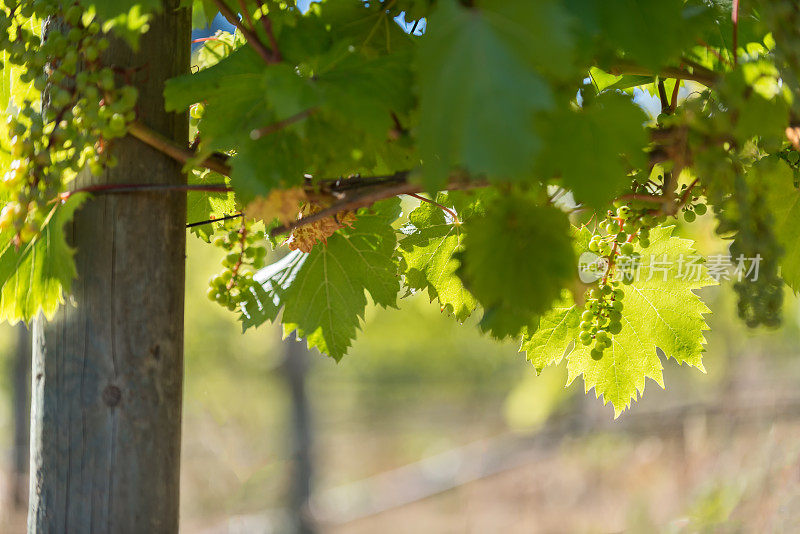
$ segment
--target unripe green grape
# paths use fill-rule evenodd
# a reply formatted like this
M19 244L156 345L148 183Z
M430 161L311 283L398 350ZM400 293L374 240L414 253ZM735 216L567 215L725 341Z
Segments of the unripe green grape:
M613 295L614 299L618 301L623 299L625 295L624 291L621 289L615 289L613 293Z
M591 322L587 321L581 321L579 325L580 330L584 331L588 331L591 326Z
M126 130L126 124L125 119L120 113L116 113L111 116L109 123L109 130L113 133L115 137L124 135Z
M78 5L74 5L66 10L64 17L66 22L71 26L77 26L81 19L83 11Z
M686 222L690 223L695 221L696 219L696 215L694 211L688 210L686 211L685 211L683 215Z
M630 256L634 251L634 247L632 243L626 242L620 246L620 253L626 256Z
M617 208L616 213L617 217L624 220L628 219L630 215L631 209L627 206L619 206L621 207Z
M650 246L650 242L649 239L640 237L639 241L639 245L643 248L647 248Z
M582 313L581 317L581 321L584 322L589 322L593 319L594 315L590 310L587 310Z
M627 233L620 231L622 232L617 233L616 238L617 243L621 244L625 242L628 238L628 234L625 234Z
M618 312L621 312L624 306L623 302L620 300L616 300L612 301L611 306L612 310L614 310Z
M89 46L84 49L84 55L86 59L91 62L96 61L99 56L99 49L95 46Z
M699 204L695 205L694 210L696 214L701 216L704 215L707 211L707 205L705 204Z
M622 325L620 321L613 321L609 324L608 329L609 333L616 335L620 333L622 329Z
M592 359L596 361L602 359L604 352L605 351L595 348L590 351L590 355Z

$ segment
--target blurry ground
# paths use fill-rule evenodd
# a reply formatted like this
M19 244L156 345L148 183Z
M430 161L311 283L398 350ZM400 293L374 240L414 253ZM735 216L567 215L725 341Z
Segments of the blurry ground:
M665 362L666 392L650 381L644 399L615 422L610 408L583 392L581 382L564 389L564 370L550 370L537 377L513 344L498 344L481 336L473 325L458 326L421 296L402 300L402 312L368 309L369 326L340 365L315 354L309 380L315 426L316 479L312 509L326 534L408 533L671 532L800 532L800 338L793 299L789 301L785 328L771 335L750 336L731 315L734 305L725 292L707 295L715 312L705 362L708 374ZM204 299L204 281L219 268L215 251L191 245L188 281L185 407L182 477L182 533L284 533L289 468L288 399L280 371L282 347L278 331L266 327L242 336L233 318ZM7 486L11 438L7 373L0 370L0 493L0 534L24 532L24 513L11 511ZM13 334L0 329L0 369L7 367Z

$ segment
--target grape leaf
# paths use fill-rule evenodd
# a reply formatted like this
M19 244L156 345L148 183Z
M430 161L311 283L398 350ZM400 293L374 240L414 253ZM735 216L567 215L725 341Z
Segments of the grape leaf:
M453 167L463 167L475 174L485 174L491 178L518 179L522 176L529 176L534 156L541 147L541 142L532 127L534 113L552 106L551 90L540 74L527 64L523 55L508 42L511 36L503 34L503 27L492 24L480 11L463 8L451 0L442 0L430 18L426 35L421 43L417 57L418 77L420 89L420 121L418 137L426 183L431 190L439 189Z
M581 37L592 43L591 38L600 41L609 51L601 53L604 57L613 54L654 69L680 59L681 51L694 45L696 37L712 24L714 19L704 6L685 6L683 0L609 0L601 2L593 0L566 0L571 12L580 14L576 19L576 29Z
M570 346L561 342L565 339L573 339L577 336L582 308L573 304L572 300L567 292L563 292L562 300L555 304L551 310L540 318L538 327L535 331L526 333L523 339L522 350L527 351L527 358L534 366L538 374L546 367L552 365L558 365L562 360Z
M560 364L567 350L572 350L573 343L562 343L564 339L575 341L582 311L582 307L573 305L573 300L568 290L563 290L559 299L549 311L541 316L536 327L524 332L521 350L527 351L528 360L533 363L538 375L547 366ZM578 229L571 225L570 229L573 240L573 249L577 256L589 249L588 245L591 235L585 228Z
M72 218L75 211L85 200L86 195L73 195L62 205L57 207L44 226L41 233L34 241L18 249L11 243L12 231L7 231L0 235L3 244L0 250L0 319L14 323L20 320L29 321L41 312L48 318L52 317L59 305L63 303L64 294L69 292L71 284L76 275L74 260L74 250L66 243L64 227Z
M625 95L608 93L597 97L593 103L577 111L565 107L548 116L540 125L542 136L546 141L546 148L539 159L539 168L543 176L560 175L566 187L575 193L576 199L596 208L603 208L629 181L627 174L629 168L643 167L646 163L644 149L648 141L643 125L646 120L644 112Z
M216 219L235 214L237 210L235 196L232 191L224 192L190 191L187 195L187 223L190 224ZM220 174L206 170L193 170L189 177L189 184L197 185L208 184L229 184L230 180ZM191 231L204 241L209 242L210 237L214 232L214 224L191 226Z
M466 286L486 310L495 310L495 316L486 322L501 339L510 333L518 334L522 328L528 327L538 314L545 313L561 293L562 288L575 276L576 263L569 234L570 224L565 214L554 207L540 205L526 195L497 197L487 208L484 216L474 218L465 224L464 252L460 256L462 263L458 272Z
M291 254L276 266L269 266L255 277L261 284L245 307L243 321L245 328L275 319L282 307L284 331L288 334L295 330L298 336L306 338L309 347L315 347L338 361L343 357L355 336L365 312L367 301L364 290L368 291L374 303L387 307L396 307L396 299L399 288L399 277L393 255L397 240L391 224L399 215L399 200L393 199L375 205L372 212L363 210L352 228L343 230L329 238L326 245L318 245L308 254L297 253Z
M286 63L266 65L260 57L248 47L239 48L216 64L195 74L171 79L165 87L166 109L180 111L199 101L205 102L205 109L199 127L202 157L213 151L236 151L231 158L232 180L241 201L245 203L274 189L302 185L304 173L325 177L394 170L413 166L408 148L388 138L394 128L393 113L406 114L412 105L408 59L402 54L372 58L346 50L322 62L320 72L305 72L306 67ZM388 163L392 168L380 168Z
M611 402L617 418L644 391L646 379L651 378L663 387L662 365L656 349L682 364L686 363L703 371L702 356L704 342L703 331L708 328L703 315L710 311L693 290L716 283L699 264L691 277L677 278L677 263L682 256L687 265L694 252L690 247L691 241L671 236L674 227L657 227L651 233L651 245L646 249L637 249L643 256L643 261L651 257L660 262L665 257L675 262L665 282L663 273L656 273L651 280L646 268L641 277L629 286L622 286L625 292L621 333L612 336L612 345L600 360L594 360L590 354L590 348L577 343L579 327L575 319L583 311L582 307L570 303L570 298L565 295L563 302L543 317L539 331L524 337L521 350L528 351L528 357L538 369L547 365L558 363L565 351L570 384L578 377L583 376L586 392L593 388L597 397L602 396L604 404ZM581 230L587 243L589 231L585 228ZM572 343L575 349L568 350Z
M590 75L595 86L598 92L611 91L625 91L629 92L632 88L653 83L653 76L635 75L614 75L606 72L596 67L590 67Z
M412 289L427 290L431 300L438 299L443 311L454 314L458 321L463 322L477 306L477 301L464 287L456 273L459 263L453 256L462 249L463 233L462 221L455 222L437 206L424 202L409 214L410 226L404 230L410 233L399 243L399 251L404 261L404 272L406 285ZM436 200L444 205L448 204L448 195L439 195ZM458 213L459 218L463 217L464 213Z

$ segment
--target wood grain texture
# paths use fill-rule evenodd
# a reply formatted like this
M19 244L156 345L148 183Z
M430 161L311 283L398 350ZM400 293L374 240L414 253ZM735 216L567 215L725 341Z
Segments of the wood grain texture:
M174 533L178 531L179 475L183 358L183 330L186 194L162 192L101 196L89 200L66 231L76 249L77 276L71 297L53 321L36 320L33 330L31 480L28 531L32 533ZM139 120L167 137L185 143L188 136L187 116L165 113L162 92L165 79L189 71L190 14L174 0L169 0L155 17L136 54L119 42L113 43L105 57L106 64L136 69L130 82L141 91L137 108ZM120 164L100 177L85 177L81 183L142 183L165 184L186 183L179 164L131 137L114 142L112 149Z

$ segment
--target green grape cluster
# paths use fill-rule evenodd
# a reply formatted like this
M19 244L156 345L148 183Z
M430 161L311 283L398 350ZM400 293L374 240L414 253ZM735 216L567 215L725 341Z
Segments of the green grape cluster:
M701 216L707 214L707 205L701 201L700 194L694 189L689 195L681 209L684 219L687 223L691 223L696 220L697 216ZM688 186L684 184L681 187L681 194L685 194Z
M39 232L49 209L57 202L67 183L82 169L88 167L93 174L100 174L106 166L112 166L117 163L108 150L110 140L124 136L129 123L135 119L136 89L125 85L118 87L113 69L102 64L101 55L109 46L109 39L93 16L75 2L63 3L52 0L4 0L4 7L0 7L0 48L6 55L6 61L20 69L20 82L30 83L44 95L43 102L23 101L19 114L8 118L7 125L11 153L15 159L0 185L13 199L0 212L0 231L14 228L17 245L31 241ZM29 29L32 20L44 20L49 17L52 22L47 23L43 38Z
M605 220L600 226L606 232L605 236L597 235L593 236L589 243L589 250L609 259L612 265L615 257L620 255L629 256L634 255L634 245L638 243L639 247L646 248L650 246L650 228L660 220L649 214L650 210L645 207L617 202L615 212L609 211Z
M592 289L586 302L585 309L581 316L579 340L583 346L592 346L590 355L596 360L601 359L605 350L612 346L612 336L620 333L622 329L621 320L622 316L624 291L617 286L619 282L601 283L599 287Z
M650 229L662 220L663 216L657 215L648 203L619 201L615 203L616 210L607 212L606 219L599 225L605 233L594 235L589 242L589 250L604 258L607 266L606 272L596 287L590 290L581 319L579 341L586 346L593 345L591 354L594 359L601 359L605 350L613 344L611 337L621 331L621 320L624 292L620 286L632 284L635 277L635 267L640 260L640 255L635 249L636 244L643 248L650 247ZM626 262L627 268L621 269L622 261Z
M224 269L221 273L210 277L207 295L210 300L218 303L231 311L235 311L240 305L248 300L248 294L252 287L257 282L253 280L254 273L265 266L267 250L265 243L265 234L263 230L255 230L244 223L236 227L231 227L230 222L212 237L212 243L226 251L226 255L222 262Z
M779 274L779 264L784 252L773 231L773 218L766 201L768 184L761 181L757 174L746 175L740 165L713 164L716 158L699 159L707 181L706 194L709 203L713 208L718 224L715 232L723 238L732 239L729 251L732 263L736 264L740 256L749 262L758 257L758 277L745 277L741 280L735 279L733 285L738 297L737 308L739 317L752 329L759 326L776 327L780 325L783 301L784 283Z
M739 317L752 329L759 326L774 327L780 326L784 289L784 283L779 274L779 264L783 251L773 231L773 219L766 202L763 184L749 180L741 173L734 173L732 179L724 180L720 179L714 180L709 188L709 201L713 203L718 221L717 233L724 236L735 235L729 249L733 263L741 256L748 260L760 257L758 279L752 277L734 281L733 285L738 297L737 309Z

